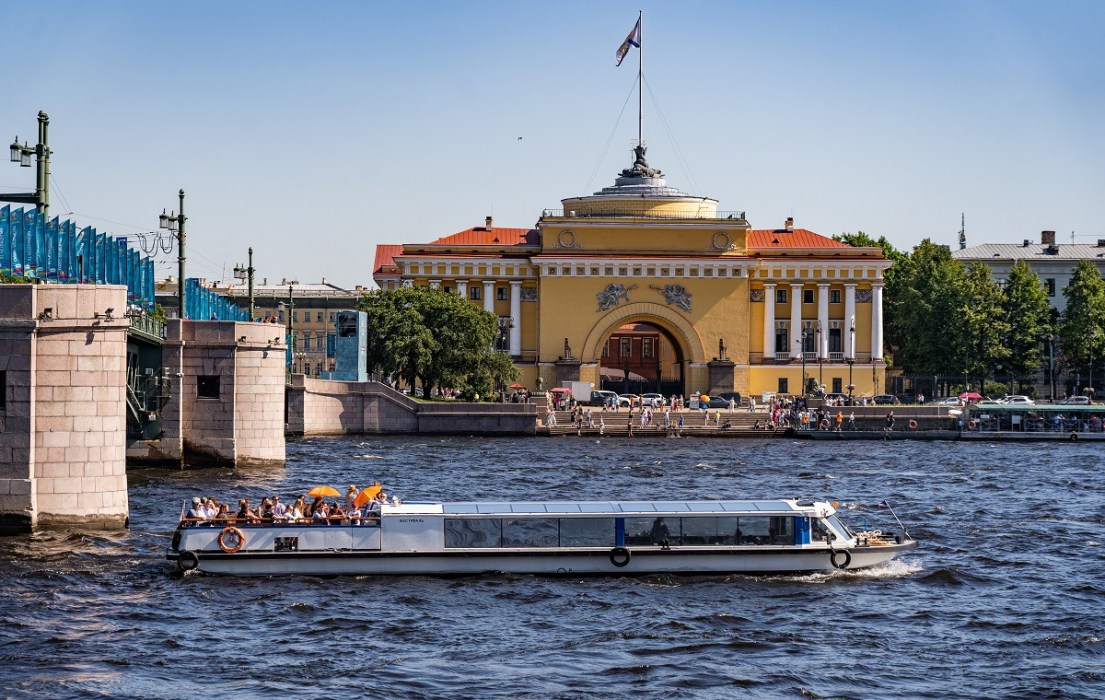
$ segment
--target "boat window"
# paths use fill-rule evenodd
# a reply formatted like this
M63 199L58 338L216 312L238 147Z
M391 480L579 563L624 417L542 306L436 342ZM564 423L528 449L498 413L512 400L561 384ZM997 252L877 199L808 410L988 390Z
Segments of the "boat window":
M502 543L504 547L554 547L558 546L559 533L558 520L547 518L526 518L522 519L504 519L502 523Z
M724 516L722 517L704 517L682 518L682 542L683 546L694 545L737 545L738 518L734 516Z
M750 516L739 518L738 545L786 545L793 544L793 518L784 516Z
M625 522L625 544L641 546L662 545L679 545L681 541L681 533L680 518L670 517L626 517Z
M854 536L852 532L835 513L827 519L829 524L839 533L840 533L846 538L851 538Z
M581 546L615 546L615 518L565 518L560 520L560 547Z
M450 548L467 548L500 547L502 542L502 521L498 519L487 519L447 518L445 522L445 547Z

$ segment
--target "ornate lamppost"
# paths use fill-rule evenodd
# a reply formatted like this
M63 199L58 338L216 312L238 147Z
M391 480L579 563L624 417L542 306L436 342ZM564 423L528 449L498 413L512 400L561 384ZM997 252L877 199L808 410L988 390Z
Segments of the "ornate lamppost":
M25 142L21 145L17 136L10 147L11 162L19 163L21 167L31 167L31 154L36 157L36 188L34 193L8 193L0 194L0 201L34 204L44 218L48 220L49 200L49 166L51 151L48 146L48 132L49 116L41 110L38 114L38 142L35 147L29 147Z
M180 213L175 215L166 213L164 209L159 218L159 227L168 231L170 235L176 238L178 242L178 309L179 318L183 321L186 317L185 266L185 248L186 240L185 225L187 218L184 213L184 202L185 194L184 189L179 189L179 201Z

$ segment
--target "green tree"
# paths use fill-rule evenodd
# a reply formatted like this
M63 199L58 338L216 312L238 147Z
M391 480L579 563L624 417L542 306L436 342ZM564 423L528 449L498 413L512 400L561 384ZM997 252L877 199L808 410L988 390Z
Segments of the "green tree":
M1044 286L1038 275L1032 272L1026 261L1020 260L1014 264L1003 289L1003 304L1009 331L1005 343L1010 353L1008 368L1014 376L1025 377L1036 374L1043 367L1045 359L1045 344L1047 336L1051 331L1051 309Z
M417 379L432 356L434 340L419 310L422 291L415 288L401 288L396 290L373 290L363 295L358 308L367 314L368 339L367 346L367 369L369 373L391 378L401 378L412 388L416 385Z
M949 249L925 239L908 254L900 254L886 276L884 304L886 308L885 332L888 342L895 351L895 363L910 374L954 374L963 372L970 352L963 341L964 327L959 318L966 275L963 265L952 258Z
M950 324L956 345L964 349L963 366L968 374L985 378L994 373L1003 374L1010 359L1010 350L1006 344L1010 331L1001 286L991 278L991 269L982 263L972 263L967 269L963 284L958 290L958 312ZM983 384L980 388L980 393L985 393Z
M1063 292L1066 299L1066 307L1061 316L1059 334L1061 347L1068 366L1092 369L1091 362L1102 363L1105 346L1105 285L1094 263L1088 260L1080 260L1075 270L1070 283Z

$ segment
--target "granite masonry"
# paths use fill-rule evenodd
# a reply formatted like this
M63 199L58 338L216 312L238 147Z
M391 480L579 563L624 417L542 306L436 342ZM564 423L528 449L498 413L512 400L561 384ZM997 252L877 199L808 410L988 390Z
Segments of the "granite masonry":
M81 285L4 285L0 285L0 531L24 531L41 526L123 527L128 521L128 509L125 452L125 377L127 330L126 287Z

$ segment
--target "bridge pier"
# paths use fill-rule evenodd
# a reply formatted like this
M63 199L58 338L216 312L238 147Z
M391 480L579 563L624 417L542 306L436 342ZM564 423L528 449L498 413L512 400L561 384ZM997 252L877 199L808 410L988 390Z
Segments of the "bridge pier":
M125 379L127 326L127 290L125 286L62 285L4 285L0 285L0 532L18 532L40 527L78 525L84 527L112 528L125 526L129 517L126 475Z

